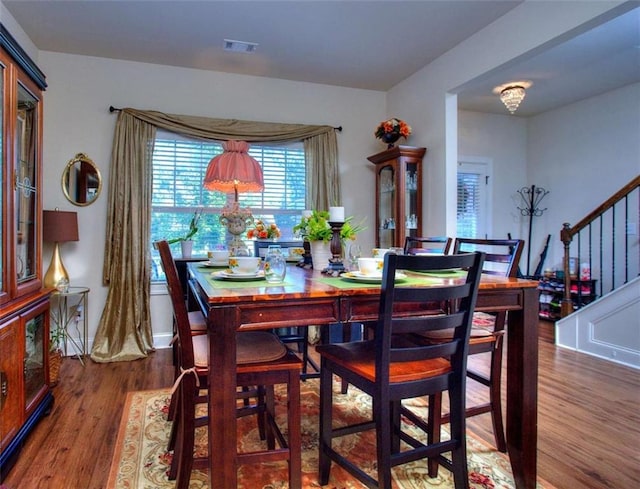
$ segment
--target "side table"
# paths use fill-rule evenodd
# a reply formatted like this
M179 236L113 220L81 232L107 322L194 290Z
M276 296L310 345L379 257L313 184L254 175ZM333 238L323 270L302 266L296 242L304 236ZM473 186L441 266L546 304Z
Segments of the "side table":
M63 350L65 356L67 356L67 347L69 343L75 352L72 356L77 357L84 366L83 357L89 355L87 342L88 338L88 330L87 313L89 288L81 286L72 286L66 291L54 291L51 295L51 315L52 327L60 328L63 332L64 341ZM79 327L82 322L82 328Z

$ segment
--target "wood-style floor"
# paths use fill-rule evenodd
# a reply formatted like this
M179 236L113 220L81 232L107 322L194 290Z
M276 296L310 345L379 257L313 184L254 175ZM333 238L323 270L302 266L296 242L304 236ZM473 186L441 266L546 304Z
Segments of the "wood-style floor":
M581 354L556 348L553 344L553 324L540 322L538 447L538 475L559 489L640 489L640 372ZM105 487L126 392L166 387L171 384L173 374L169 350L159 350L144 360L125 363L97 364L89 361L84 368L76 359L64 359L60 382L54 389L55 403L51 414L43 419L29 437L16 464L3 482L7 489L97 489ZM493 439L488 414L469 419L468 427L491 444ZM469 397L480 396L480 389L469 383Z

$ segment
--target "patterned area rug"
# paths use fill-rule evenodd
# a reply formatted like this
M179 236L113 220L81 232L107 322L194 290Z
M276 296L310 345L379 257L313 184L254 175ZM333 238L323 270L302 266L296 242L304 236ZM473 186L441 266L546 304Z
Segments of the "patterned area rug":
M106 489L172 489L175 484L165 476L172 456L166 449L170 425L166 418L169 396L168 389L128 393ZM470 486L474 489L510 489L514 487L508 458L469 433L467 439ZM301 382L302 424L302 464L304 488L321 488L317 480L318 453L318 379ZM288 489L286 462L275 462L258 466L240 466L237 489ZM437 478L428 478L425 461L418 461L394 468L394 489L454 488L450 472L441 467ZM336 418L348 421L364 419L370 411L370 398L350 385L347 395L334 394L338 409ZM375 466L375 441L372 432L341 438L338 447L344 453L357 453L360 465L373 473ZM249 451L261 447L254 416L238 420L240 451ZM328 489L348 489L366 487L333 463ZM206 472L193 471L189 489L204 489L208 488ZM198 453L204 453L207 432L203 428L197 435ZM427 412L417 398L408 405L415 410ZM287 426L283 414L278 419L279 426ZM443 440L449 436L443 431ZM542 489L543 485L539 483L537 488ZM336 383L336 393L340 389Z

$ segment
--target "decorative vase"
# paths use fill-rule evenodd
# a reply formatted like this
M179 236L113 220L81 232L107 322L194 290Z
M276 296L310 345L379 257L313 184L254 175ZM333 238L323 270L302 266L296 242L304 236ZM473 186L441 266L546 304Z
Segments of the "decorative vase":
M49 352L49 385L52 387L58 384L59 378L60 369L62 361L62 352L59 348Z
M181 241L181 244L182 258L187 259L191 258L192 254L193 241L191 240L184 240L186 241Z
M380 138L383 142L387 144L387 149L393 148L395 143L396 143L401 136L399 133L384 133Z
M329 263L329 259L333 256L330 250L330 242L318 241L310 241L312 264L314 270L322 270L328 267Z

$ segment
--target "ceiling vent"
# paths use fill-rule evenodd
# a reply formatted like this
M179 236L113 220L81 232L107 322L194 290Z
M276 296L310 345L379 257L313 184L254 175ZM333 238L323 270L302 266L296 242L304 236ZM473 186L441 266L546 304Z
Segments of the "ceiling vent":
M253 53L257 50L258 43L225 39L224 40L224 50L227 51L234 52Z

